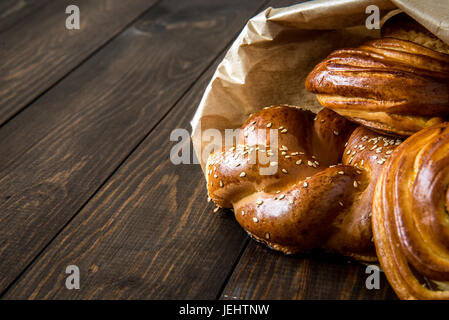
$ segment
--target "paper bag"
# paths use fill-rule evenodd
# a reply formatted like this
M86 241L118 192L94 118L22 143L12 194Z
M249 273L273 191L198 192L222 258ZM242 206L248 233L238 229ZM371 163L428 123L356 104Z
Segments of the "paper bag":
M427 1L415 0L318 0L278 9L268 8L250 20L235 41L218 67L205 91L192 122L192 140L196 156L204 170L208 155L217 145L211 144L210 138L204 133L214 129L222 134L224 146L224 130L239 128L249 115L266 106L284 104L296 105L316 112L321 108L314 95L306 91L304 84L308 73L333 50L344 47L355 47L370 38L379 37L379 30L368 30L365 25L367 17L366 8L371 5L376 5L381 11L381 17L384 19L402 10L412 17L445 42L449 44L449 0L431 0Z

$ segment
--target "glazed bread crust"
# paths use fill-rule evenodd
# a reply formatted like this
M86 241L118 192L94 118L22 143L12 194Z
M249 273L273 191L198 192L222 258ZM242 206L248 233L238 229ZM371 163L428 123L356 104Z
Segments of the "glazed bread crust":
M389 134L406 136L437 123L442 122L442 118L449 116L449 55L435 51L409 41L390 38L383 38L369 41L357 49L343 49L335 51L313 69L306 79L306 89L317 94L318 101L324 106L331 109L353 121L377 131Z
M233 208L237 221L252 237L274 249L287 253L299 253L315 248L322 248L367 261L375 260L370 219L372 193L379 169L397 145L396 140L383 137L365 128L356 128L353 124L329 109L324 109L316 115L310 112L291 106L278 106L264 109L251 116L241 127L238 145L225 148L210 155L206 167L208 195L219 207ZM278 146L271 145L269 129L278 129ZM261 174L261 169L274 169L273 174ZM274 155L275 159L264 163L262 157Z
M381 29L381 36L386 37L410 41L416 43L425 47L442 53L449 54L449 46L433 34L423 26L418 23L411 17L404 13L399 13L386 21Z
M445 122L423 130L410 137L393 152L391 159L382 170L376 186L373 204L373 230L377 253L380 262L390 283L398 296L402 299L449 299L449 217L448 213L449 197L449 123Z

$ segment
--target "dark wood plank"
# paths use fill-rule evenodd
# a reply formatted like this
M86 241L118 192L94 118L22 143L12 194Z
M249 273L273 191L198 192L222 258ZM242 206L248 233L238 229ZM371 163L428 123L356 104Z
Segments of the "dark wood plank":
M4 298L69 299L127 299L140 298L163 299L189 298L194 299L215 299L221 287L245 243L246 236L229 212L222 214L213 214L213 204L206 201L207 195L204 185L202 172L199 165L173 165L168 157L173 144L168 141L173 128L187 128L207 84L215 69L220 57L176 106L174 110L155 129L107 183L65 229L19 282L6 294ZM65 278L64 269L69 264L79 265L82 275L82 290L67 290L64 285Z
M59 0L52 2L36 11L5 32L0 37L0 125L6 121L54 84L96 50L113 37L146 10L154 4L157 0L135 0L131 1L113 0L79 0L75 2L80 9L80 30L67 30L65 26L66 15L65 10L68 5L73 4L72 0ZM15 1L16 6L24 1Z
M0 33L10 28L22 19L26 17L45 5L51 1L49 0L2 0L0 3Z
M293 256L287 256L269 249L258 243L251 241L247 247L222 294L221 299L361 299L397 299L382 272L380 279L380 289L367 289L365 283L368 274L365 273L366 266L349 260L344 257L322 252L315 252L308 254Z
M98 189L144 137L184 93L239 31L246 21L260 6L260 0L244 1L237 0L221 1L192 0L188 1L166 0L154 7L136 23L107 45L89 60L0 129L0 236L0 291L5 289L49 242ZM158 170L158 164L145 159L144 164L150 170ZM149 214L151 206L137 210ZM105 231L100 228L92 236L100 236ZM158 176L168 185L168 176ZM197 170L195 182L201 181ZM128 249L137 250L131 243ZM163 187L159 192L168 191Z

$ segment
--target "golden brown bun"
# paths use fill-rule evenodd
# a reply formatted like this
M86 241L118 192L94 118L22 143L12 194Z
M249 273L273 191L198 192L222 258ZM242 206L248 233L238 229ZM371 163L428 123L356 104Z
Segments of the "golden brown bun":
M405 13L400 13L387 20L381 28L381 33L382 37L388 37L410 41L438 52L449 54L449 45L445 43Z
M425 129L408 138L403 144L394 151L390 160L384 167L377 183L373 203L373 229L377 253L379 260L392 287L401 299L449 299L449 230L449 218L448 214L449 196L449 123L445 122Z
M398 142L382 137L362 127L355 129L353 124L329 109L324 109L316 115L308 111L288 106L278 106L262 110L252 116L242 125L238 145L212 154L208 160L206 168L208 194L219 207L233 208L238 222L254 238L265 243L272 248L287 253L298 253L314 248L324 248L366 261L375 260L370 219L373 187L378 171ZM271 145L267 128L279 129L278 146ZM261 169L273 168L271 176L262 174ZM275 158L264 162L262 158L268 154Z
M353 121L377 131L395 135L408 136L422 129L439 122L445 117L449 116L449 55L437 52L409 41L387 38L369 41L357 49L344 49L335 51L313 69L306 79L306 88L310 91L318 94L317 98L323 106L331 109Z

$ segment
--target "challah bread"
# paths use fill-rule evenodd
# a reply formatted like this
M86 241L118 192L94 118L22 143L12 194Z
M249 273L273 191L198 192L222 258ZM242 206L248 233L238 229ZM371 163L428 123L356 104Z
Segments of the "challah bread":
M254 114L242 125L237 146L229 147L210 155L206 165L207 185L209 196L219 207L233 208L238 222L254 238L277 250L287 253L298 253L314 248L324 248L366 261L375 260L370 221L372 185L375 181L378 169L389 155L381 153L378 148L388 153L396 146L396 140L383 147L384 138L364 128L358 128L342 117L327 108L316 114L292 106L277 106L264 109ZM268 129L278 129L278 145L273 145ZM276 157L265 163L261 159L269 156ZM271 166L273 171L267 174Z
M449 199L449 123L445 122L425 129L413 135L394 151L392 158L383 168L377 183L373 203L373 229L377 255L389 282L400 299L449 299L449 217L448 213Z
M333 52L322 62L316 66L306 79L306 90L316 93L319 101L322 105L353 121L377 131L389 134L408 136L422 129L442 121L442 118L449 116L449 55L434 51L413 42L390 38L383 38L367 42L359 48L338 50Z

